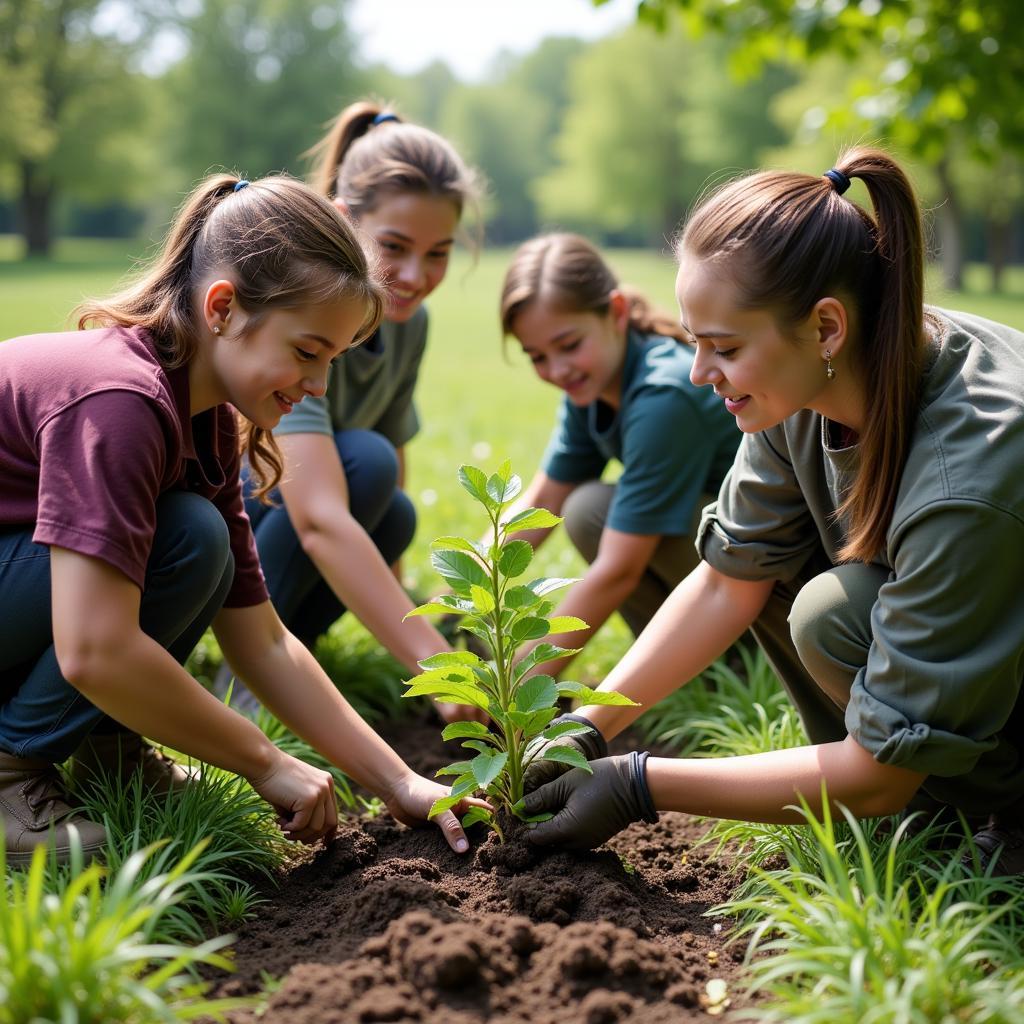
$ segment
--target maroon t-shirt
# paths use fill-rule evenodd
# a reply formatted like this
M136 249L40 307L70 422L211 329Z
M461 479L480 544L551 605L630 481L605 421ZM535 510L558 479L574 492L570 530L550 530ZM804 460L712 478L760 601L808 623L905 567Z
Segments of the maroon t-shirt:
M235 563L234 582L224 605L239 608L261 603L268 597L241 491L239 442L233 410L224 404L190 418L188 368L168 370L161 365L149 334L141 328L106 328L93 330L27 336L0 343L0 527L34 524L33 540L103 559L143 588L155 525L155 503L160 494L173 489L194 492L210 500L226 519Z

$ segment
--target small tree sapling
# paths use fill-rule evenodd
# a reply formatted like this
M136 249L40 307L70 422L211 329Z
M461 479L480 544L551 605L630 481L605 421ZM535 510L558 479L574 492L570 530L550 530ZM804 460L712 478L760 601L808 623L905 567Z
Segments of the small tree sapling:
M464 464L459 471L460 484L487 511L490 544L452 536L440 537L432 543L432 564L451 589L408 614L460 614L461 628L481 638L492 656L489 661L469 651L444 652L419 662L424 672L407 681L407 697L427 695L437 700L480 708L490 716L492 727L476 722L450 723L442 733L444 740L457 739L475 756L440 769L438 776L455 776L450 796L437 800L430 810L431 817L457 804L463 797L482 791L496 811L503 810L528 821L551 816L526 817L521 811L524 772L534 758L552 760L590 771L589 764L576 748L555 745L543 750L545 742L586 732L587 727L575 722L553 723L561 696L591 704L630 705L635 703L620 693L596 691L577 682L557 681L549 675L534 673L538 665L576 653L543 640L546 636L585 629L588 624L573 616L548 617L554 606L548 596L577 581L563 578L538 578L525 583L514 582L526 573L534 553L528 541L508 538L520 531L553 527L562 520L545 509L525 508L503 522L501 517L523 486L507 460L494 475ZM462 818L464 826L484 820L505 840L495 813L474 807ZM525 644L540 641L519 660L515 656Z

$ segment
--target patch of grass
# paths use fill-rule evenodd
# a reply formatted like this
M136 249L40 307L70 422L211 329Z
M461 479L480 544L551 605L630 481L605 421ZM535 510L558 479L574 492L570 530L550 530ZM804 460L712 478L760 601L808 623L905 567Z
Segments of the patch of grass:
M787 867L770 871L754 868L758 891L732 900L715 911L742 917L736 937L749 937L748 962L752 977L751 991L769 994L772 1000L738 1016L790 1024L832 1024L836 1021L891 1022L1007 1022L1024 1020L1024 970L1019 931L1024 890L1002 878L967 877L956 858L940 866L918 860L922 850L920 837L904 850L904 825L883 844L872 843L863 825L844 809L845 829L837 829L827 805L819 822L804 805L805 833L812 841L784 844Z
M66 884L56 892L47 885L47 852L40 847L26 871L6 872L6 858L0 842L0 873L6 874L6 897L0 904L0 1024L53 1021L98 1024L115 1021L154 1022L187 1021L251 1004L249 999L204 1000L205 986L190 973L197 964L208 964L230 971L232 963L219 952L231 941L229 936L211 939L192 947L164 940L167 917L207 880L194 866L203 853L202 843L177 858L170 870L154 871L155 846L139 850L119 864L107 883L108 870L98 865L82 866L80 847Z

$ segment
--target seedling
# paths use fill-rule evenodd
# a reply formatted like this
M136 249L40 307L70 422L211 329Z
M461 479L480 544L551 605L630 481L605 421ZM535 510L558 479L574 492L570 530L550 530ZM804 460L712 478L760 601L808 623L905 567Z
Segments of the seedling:
M459 469L459 482L488 514L490 544L448 535L433 541L431 563L453 591L416 608L410 615L457 613L462 628L482 639L491 655L490 661L468 651L441 653L418 663L424 671L407 682L407 697L427 695L437 700L479 708L490 716L492 728L474 721L449 724L442 733L444 740L459 739L475 756L440 769L437 776L455 776L450 795L436 801L429 812L432 818L468 796L481 791L495 808L528 821L543 820L551 815L525 816L521 810L524 771L535 758L556 761L591 772L588 762L575 748L555 745L540 753L545 741L584 733L587 727L576 723L550 724L558 713L558 698L569 698L590 704L629 705L636 703L618 693L596 691L578 682L557 681L551 676L534 672L542 664L576 653L544 640L545 636L586 629L588 624L573 616L548 617L554 606L548 596L577 581L565 578L538 578L525 583L514 582L526 573L534 554L528 541L508 538L517 532L556 526L562 520L545 509L525 508L503 522L501 517L523 487L507 460L493 476L466 464ZM463 826L484 821L505 841L496 813L474 807L462 819ZM517 660L517 652L534 641L536 645Z

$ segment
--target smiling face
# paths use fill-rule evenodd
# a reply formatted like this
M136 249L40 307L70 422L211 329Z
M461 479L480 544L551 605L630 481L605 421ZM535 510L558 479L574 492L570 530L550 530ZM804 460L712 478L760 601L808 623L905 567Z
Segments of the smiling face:
M351 300L294 309L273 310L251 331L244 331L249 318L237 306L212 347L211 369L222 401L230 402L248 419L260 427L271 430L303 397L324 395L332 360L347 350L365 320L365 311L360 303Z
M690 377L694 385L710 385L723 400L742 431L750 433L769 428L804 408L819 408L829 383L824 368L822 335L815 316L784 332L770 310L741 308L736 300L736 288L720 264L699 261L683 254L675 287L682 323L697 345Z
M388 294L387 319L401 324L413 316L426 297L438 286L445 276L459 220L459 210L449 198L413 193L384 194L374 208L361 214L358 225L376 241L381 258Z
M562 389L573 404L584 407L600 398L617 408L620 402L621 376L624 361L628 311L621 296L616 292L607 313L556 311L541 299L528 303L515 317L511 325L513 333L541 379Z

